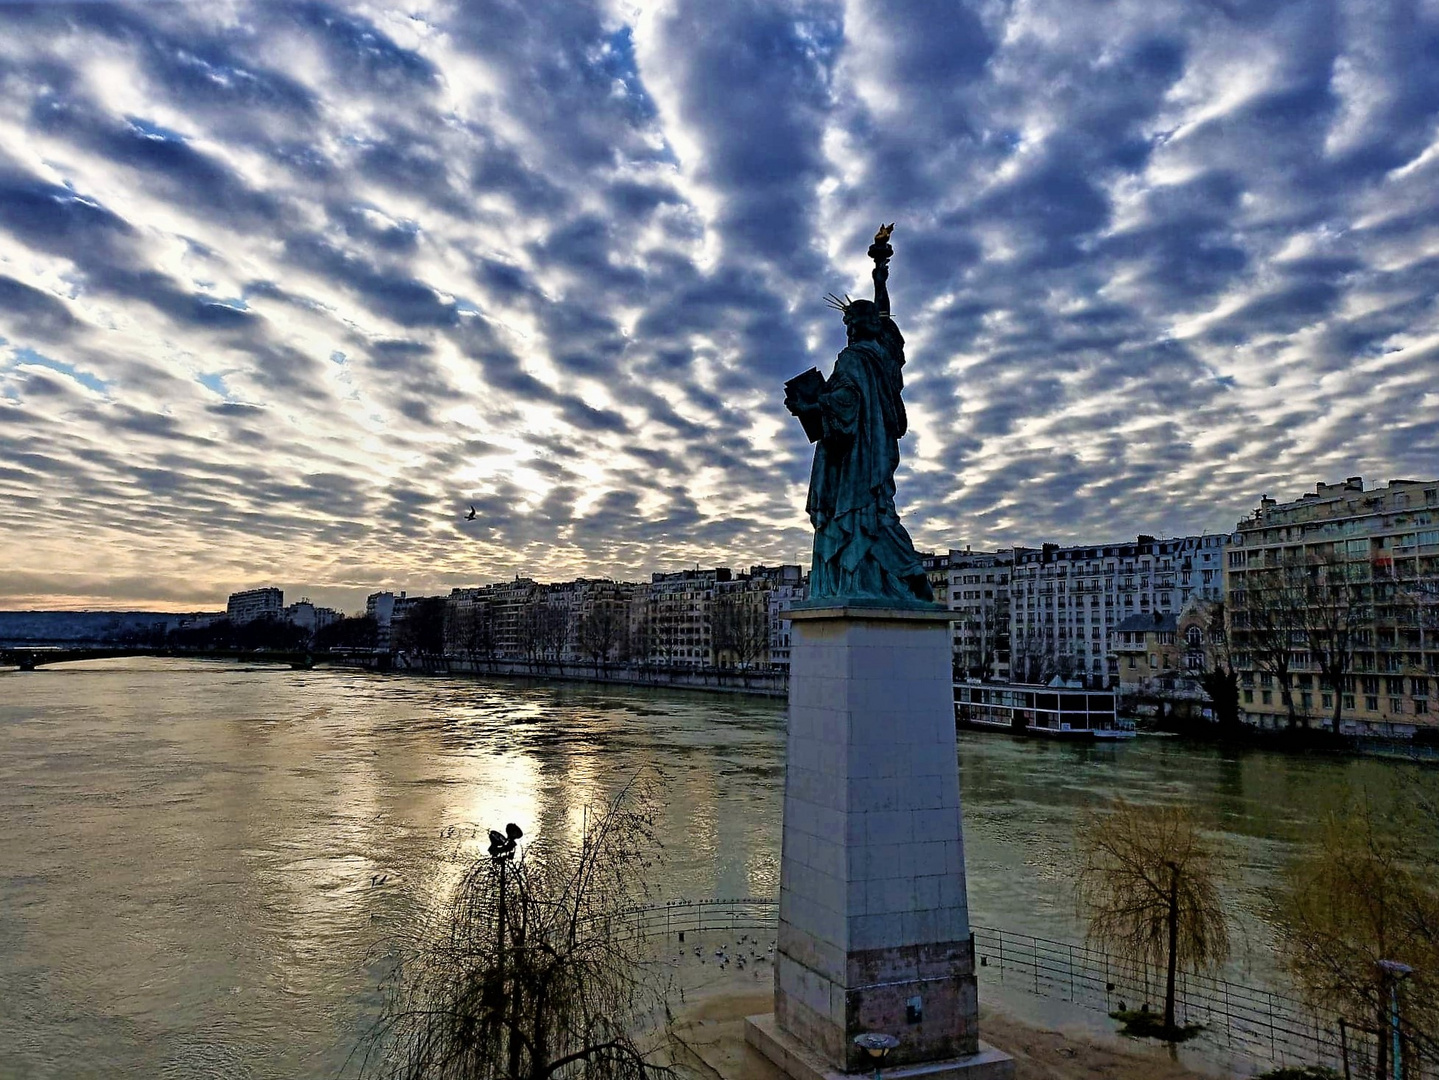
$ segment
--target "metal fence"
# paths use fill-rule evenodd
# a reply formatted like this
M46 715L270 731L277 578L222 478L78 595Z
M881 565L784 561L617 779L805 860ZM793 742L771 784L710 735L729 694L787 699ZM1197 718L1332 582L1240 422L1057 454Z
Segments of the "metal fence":
M1264 1066L1326 1066L1345 1077L1373 1077L1380 1032L1317 1012L1296 998L1219 978L1190 974L1179 977L1176 989L1176 1023L1202 1025L1200 1040ZM1089 947L994 928L973 926L980 984L993 983L1108 1013L1124 1010L1163 1010L1164 972L1125 962ZM632 909L617 917L635 937L676 937L682 933L754 930L774 934L779 905L772 899L676 901ZM1405 1041L1404 1074L1410 1080L1439 1080L1439 1053L1420 1036Z

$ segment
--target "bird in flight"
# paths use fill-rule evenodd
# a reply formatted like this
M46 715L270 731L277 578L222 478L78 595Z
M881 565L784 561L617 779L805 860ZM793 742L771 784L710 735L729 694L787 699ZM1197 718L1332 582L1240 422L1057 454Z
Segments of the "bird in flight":
M472 504L469 509L469 512L466 517L466 520L474 520L476 517L476 509Z

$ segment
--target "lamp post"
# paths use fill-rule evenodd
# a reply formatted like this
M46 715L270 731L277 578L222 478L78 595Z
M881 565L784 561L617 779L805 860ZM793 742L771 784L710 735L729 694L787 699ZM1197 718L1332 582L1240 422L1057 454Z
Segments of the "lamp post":
M854 1044L863 1050L873 1059L875 1065L874 1080L881 1080L881 1066L883 1061L891 1051L899 1045L899 1041L895 1036L876 1032L867 1032L856 1036L853 1040Z
M500 885L498 905L497 979L496 988L500 998L497 1004L503 1009L508 1005L508 1042L511 1077L519 1074L520 1042L516 1037L520 1005L518 992L511 994L507 1003L503 997L505 989L506 939L507 931L506 896L507 892L506 867L513 857L519 839L523 834L518 824L508 823L504 834L490 829L488 854L500 868ZM518 944L523 947L522 939Z
M1399 983L1412 972L1413 968L1401 962L1381 959L1376 964L1383 971L1389 984L1390 996L1390 1019L1392 1039L1391 1060L1392 1058L1392 1080L1402 1080L1402 1044L1398 995Z

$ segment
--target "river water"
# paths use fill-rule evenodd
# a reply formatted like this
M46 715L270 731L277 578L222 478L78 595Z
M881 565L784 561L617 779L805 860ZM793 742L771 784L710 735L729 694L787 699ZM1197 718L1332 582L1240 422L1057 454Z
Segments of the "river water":
M457 874L453 854L478 848L472 833L516 821L530 834L577 833L586 808L647 767L667 783L659 827L664 849L654 899L774 895L778 887L784 712L781 702L692 693L379 676L343 670L311 671L133 658L0 676L0 1077L306 1077L336 1075L373 1014L384 946L441 905ZM1193 800L1222 834L1234 870L1227 891L1239 938L1229 976L1258 983L1274 978L1265 908L1283 862L1352 789L1389 799L1415 785L1439 795L1439 771L1394 762L1251 752L1227 754L1149 736L1115 748L1052 744L961 732L960 759L972 921L1068 941L1083 937L1069 894L1075 814L1118 794L1139 801Z

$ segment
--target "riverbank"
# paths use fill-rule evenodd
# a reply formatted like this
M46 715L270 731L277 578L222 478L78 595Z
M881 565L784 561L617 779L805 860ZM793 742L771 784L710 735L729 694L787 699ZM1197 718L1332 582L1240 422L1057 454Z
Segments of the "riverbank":
M704 668L675 665L604 663L578 663L561 661L451 658L409 658L401 654L358 655L327 658L327 662L342 666L352 666L374 671L406 672L430 675L461 675L547 681L600 684L634 688L655 688L693 690L784 699L788 692L788 675L782 671L724 668Z
M1209 1080L1224 1074L1198 1072L1171 1059L1165 1047L1130 1040L1108 1039L1082 1032L1049 1030L992 1008L981 1010L980 1030L983 1040L1011 1055L1015 1061L1015 1080L1197 1080ZM673 1036L677 1044L679 1061L707 1080L786 1080L785 1075L744 1042L744 1017L772 1011L774 994L769 984L759 988L737 976L687 994L685 1003L677 1008Z

